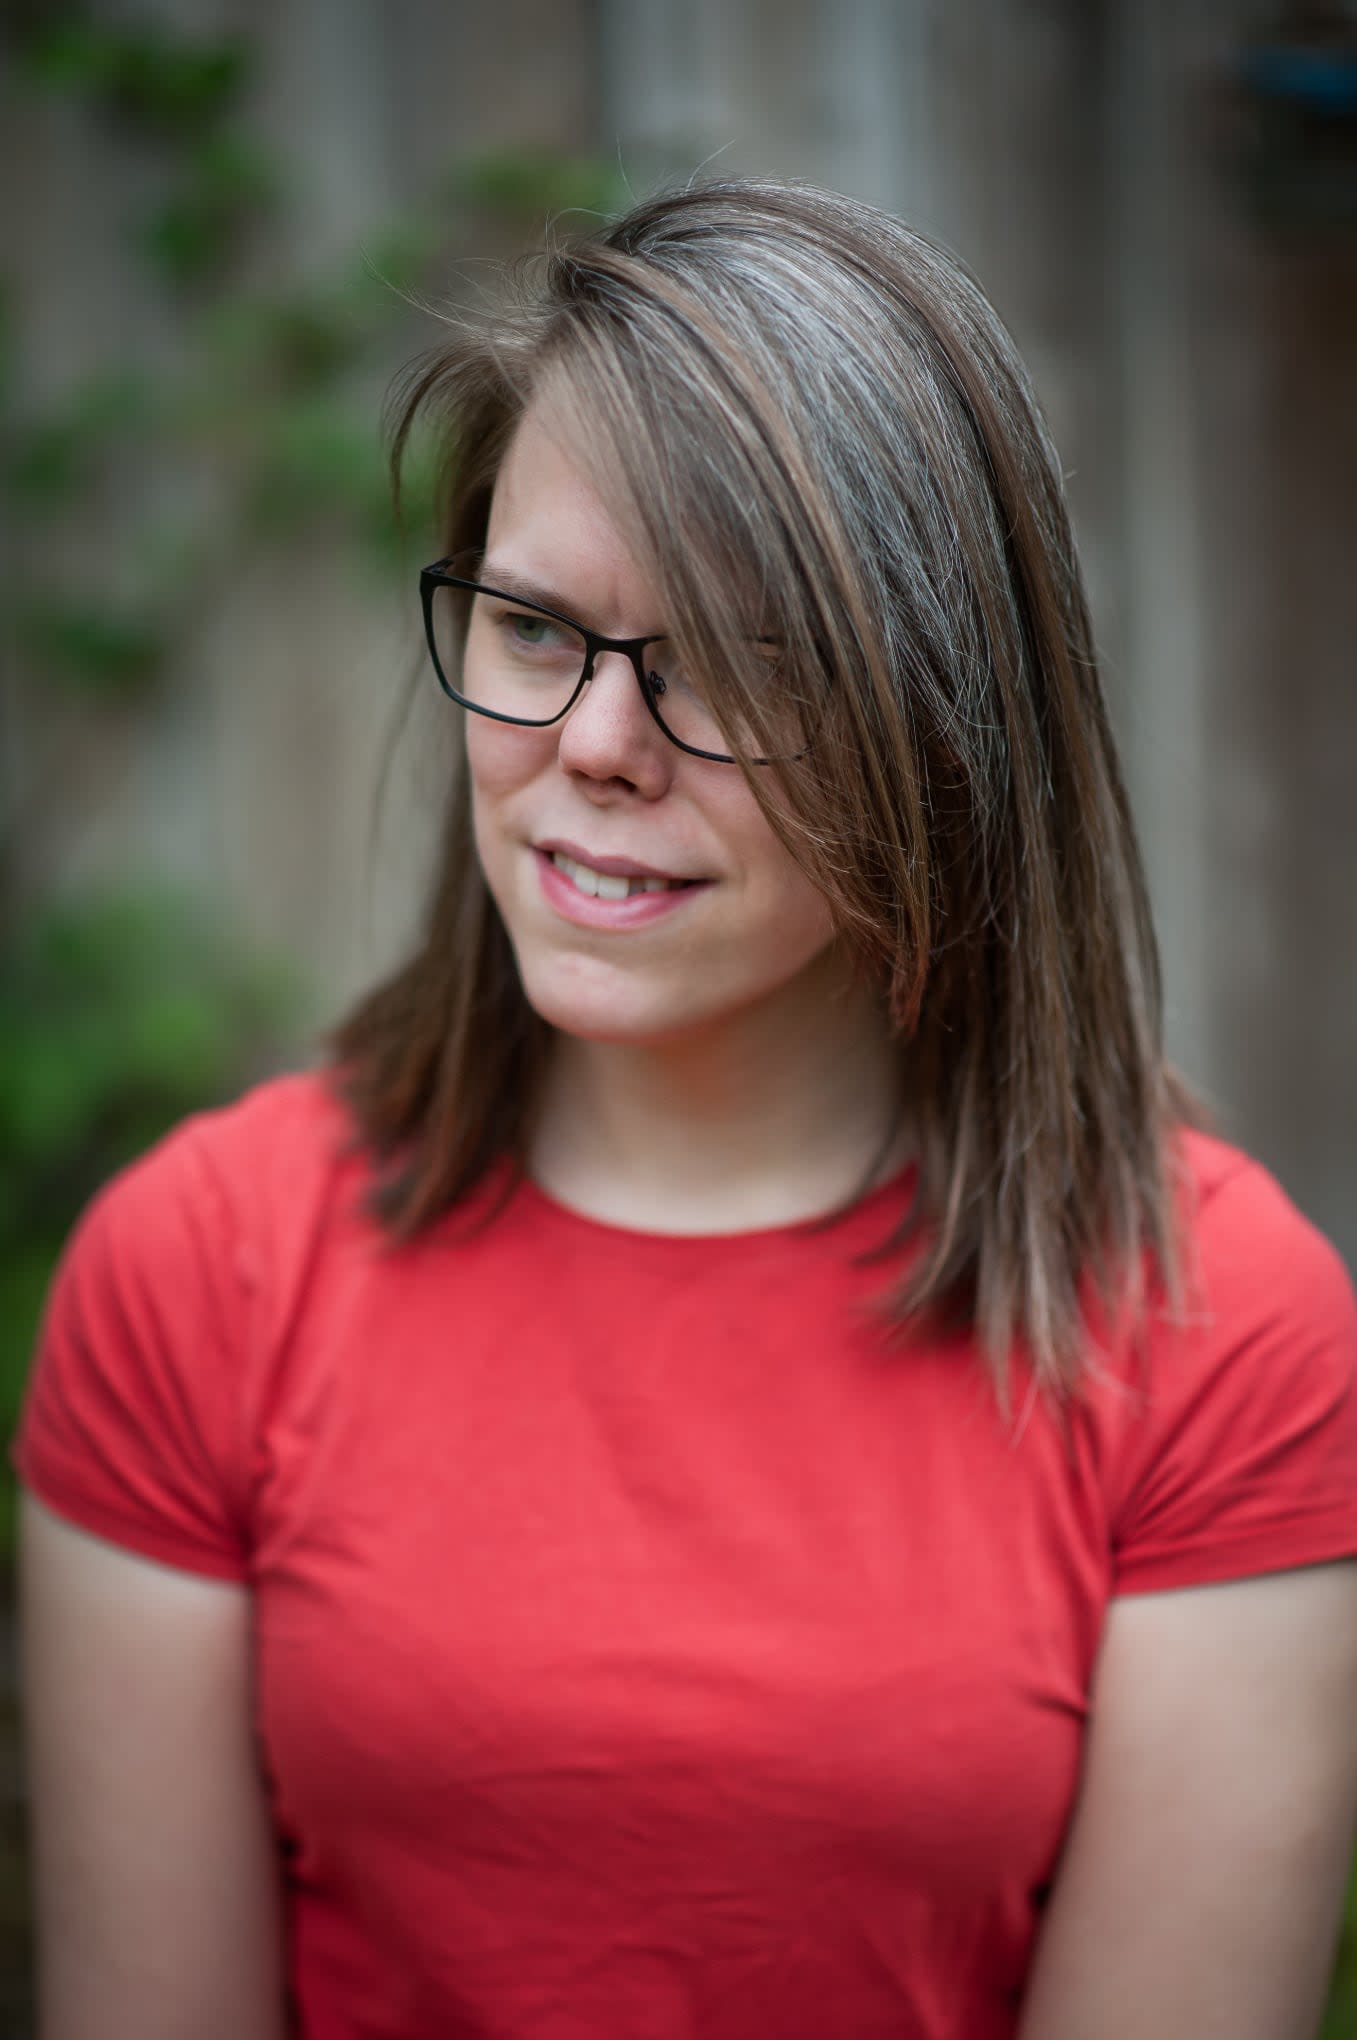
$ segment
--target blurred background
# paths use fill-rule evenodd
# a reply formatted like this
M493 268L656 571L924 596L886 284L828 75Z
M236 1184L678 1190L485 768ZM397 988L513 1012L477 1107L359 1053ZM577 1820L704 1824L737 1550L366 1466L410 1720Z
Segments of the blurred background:
M1260 1156L1349 1258L1357 1260L1357 548L1357 5L1253 0L497 0L159 0L83 6L0 2L4 249L0 264L0 615L0 1424L12 1425L42 1294L65 1231L98 1182L185 1112L311 1055L315 1031L400 954L416 927L451 734L420 648L415 571L432 553L425 450L416 447L403 529L390 509L379 422L390 379L554 220L564 229L698 169L810 177L895 209L959 250L999 307L1030 364L1061 449L1162 934L1172 1055L1215 1104L1224 1132ZM0 1607L0 2033L29 2030L20 1778L13 1742L13 1621ZM1357 2032L1357 1914L1353 1917L1327 2032ZM12 1544L12 1485L4 1488L0 1543Z

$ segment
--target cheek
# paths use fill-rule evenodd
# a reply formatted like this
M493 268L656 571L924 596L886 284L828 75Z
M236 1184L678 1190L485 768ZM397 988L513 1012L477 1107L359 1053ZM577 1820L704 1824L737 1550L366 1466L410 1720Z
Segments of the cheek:
M781 874L767 928L769 938L774 947L797 952L806 959L831 943L835 932L829 902L794 866Z
M827 944L835 933L830 904L777 837L748 788L742 782L723 799L717 825L732 850L744 878L762 937L775 948L784 947L805 954Z
M544 740L544 734L498 723L482 715L467 714L465 729L465 750L468 769L477 808L503 798L536 776L555 744Z
M485 717L468 716L465 737L466 761L472 795L473 826L478 853L491 884L511 844L523 836L531 817L517 806L517 797L549 771L555 756L555 732L536 732L499 724Z

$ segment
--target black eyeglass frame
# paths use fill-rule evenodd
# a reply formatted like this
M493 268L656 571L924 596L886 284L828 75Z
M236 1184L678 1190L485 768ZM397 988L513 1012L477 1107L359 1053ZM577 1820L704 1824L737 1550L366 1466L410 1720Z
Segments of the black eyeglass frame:
M577 702L585 685L592 679L595 661L600 652L616 652L628 657L648 712L667 740L686 754L712 762L737 763L733 755L700 749L679 739L667 726L657 704L655 683L645 670L642 655L647 645L667 641L668 632L627 639L610 638L586 628L577 619L488 584L446 571L459 554L420 569L420 588L427 644L440 685L449 698L471 711L514 726L546 728L561 720ZM443 670L438 654L433 617L433 595L439 586L450 586L492 596L530 614L541 615L568 626L585 642L585 658L580 677L570 697L556 715L542 720L510 716L469 700L452 685ZM785 761L755 757L750 764L767 765Z

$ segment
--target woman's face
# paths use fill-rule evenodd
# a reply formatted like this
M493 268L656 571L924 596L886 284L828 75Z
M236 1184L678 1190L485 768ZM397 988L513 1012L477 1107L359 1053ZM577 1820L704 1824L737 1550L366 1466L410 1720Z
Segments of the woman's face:
M837 968L828 904L775 837L737 766L688 756L669 741L649 714L626 656L603 653L579 700L562 721L538 730L468 714L466 736L479 858L514 948L527 998L544 1019L565 1032L588 1039L639 1044L689 1036L758 1007L795 1009L807 991L807 975ZM491 585L529 584L548 605L611 638L664 633L668 621L604 502L570 457L540 402L527 411L509 447L495 486L482 579ZM653 885L622 900L591 895L578 886L572 864L619 878L650 877ZM684 883L656 891L655 876Z

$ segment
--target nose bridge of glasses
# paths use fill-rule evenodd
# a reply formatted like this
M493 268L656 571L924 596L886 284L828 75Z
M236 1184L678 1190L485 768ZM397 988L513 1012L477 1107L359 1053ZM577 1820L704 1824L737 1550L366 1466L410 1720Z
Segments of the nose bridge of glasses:
M666 751L673 739L658 715L653 697L655 683L645 672L646 647L650 641L596 639L587 646L584 664L566 722L582 719L585 741L613 747L658 744ZM619 668L611 674L604 670L608 665ZM599 694L599 681L607 683Z
M579 685L596 680L599 661L616 660L628 671L645 698L646 692L643 640L609 640L596 637L586 641L584 662Z

